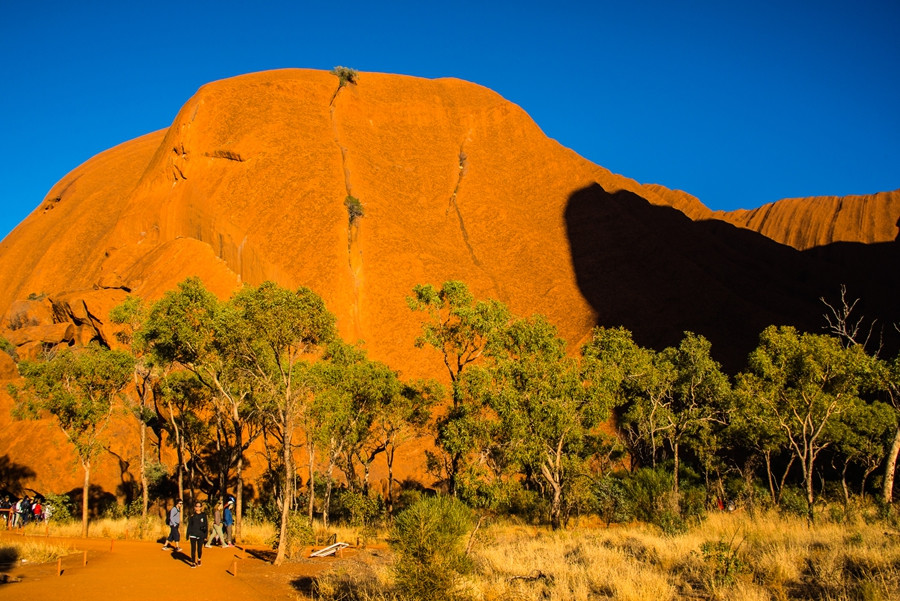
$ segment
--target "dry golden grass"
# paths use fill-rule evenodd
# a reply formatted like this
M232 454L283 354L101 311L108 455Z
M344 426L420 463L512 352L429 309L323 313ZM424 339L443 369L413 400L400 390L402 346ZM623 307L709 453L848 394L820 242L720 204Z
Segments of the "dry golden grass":
M24 562L32 564L38 564L50 562L75 552L75 549L66 545L54 544L40 541L28 540L16 540L12 538L4 538L0 543L0 565L9 565L15 563Z
M665 601L710 600L747 601L816 600L841 601L900 601L900 537L887 533L884 525L857 520L849 524L819 523L808 527L806 520L773 513L751 517L739 512L732 514L713 513L699 526L680 536L666 536L654 527L643 525L579 528L555 532L540 528L498 523L480 530L471 554L475 567L452 597L485 601L578 600ZM366 601L397 598L386 556L360 554L353 565L323 577L319 591L322 599L356 599Z

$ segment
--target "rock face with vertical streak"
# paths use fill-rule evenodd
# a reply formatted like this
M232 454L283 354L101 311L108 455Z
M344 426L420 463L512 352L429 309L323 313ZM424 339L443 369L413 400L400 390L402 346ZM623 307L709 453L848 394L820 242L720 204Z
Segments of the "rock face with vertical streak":
M0 243L0 312L7 337L15 340L21 357L36 357L49 346L111 340L107 311L131 292L153 301L186 277L197 274L221 298L243 284L274 280L287 287L308 286L320 294L338 318L340 333L350 341L364 340L371 357L387 362L405 377L442 376L443 366L435 353L413 347L420 325L404 303L414 284L463 279L477 296L501 299L518 315L544 313L575 349L595 325L628 325L641 343L659 346L676 343L686 328L704 334L730 369L738 368L762 326L787 322L815 331L822 325L820 296L835 297L842 283L885 323L900 321L895 301L900 191L858 197L785 200L750 211L714 213L689 194L655 185L643 185L593 164L546 136L523 110L488 89L455 79L432 80L376 73L361 73L358 83L339 86L338 77L321 71L283 70L246 75L205 85L182 107L171 126L103 152L67 174L24 222ZM364 215L351 224L345 202L350 195L360 200Z

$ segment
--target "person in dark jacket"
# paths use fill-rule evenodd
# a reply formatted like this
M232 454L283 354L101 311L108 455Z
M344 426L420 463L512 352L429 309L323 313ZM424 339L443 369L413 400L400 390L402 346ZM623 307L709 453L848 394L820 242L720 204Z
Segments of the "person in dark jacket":
M191 552L191 567L195 568L201 565L203 547L208 535L209 528L207 516L203 509L203 504L197 500L194 505L194 513L188 518L187 525L187 536L190 542Z

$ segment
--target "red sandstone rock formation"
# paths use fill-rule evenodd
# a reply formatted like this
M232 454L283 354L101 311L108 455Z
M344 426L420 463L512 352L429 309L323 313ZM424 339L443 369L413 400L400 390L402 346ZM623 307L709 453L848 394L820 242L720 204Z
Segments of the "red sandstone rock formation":
M308 286L323 296L346 340L364 340L371 355L412 377L444 373L437 355L412 346L420 327L403 300L415 284L463 279L477 296L499 298L518 314L544 313L573 345L584 339L596 323L629 325L643 344L674 344L685 328L709 336L734 367L765 324L790 322L811 328L822 313L817 299L854 276L859 282L856 295L892 293L868 282L896 253L835 258L798 252L834 242L888 242L896 239L900 194L782 201L753 211L713 213L688 193L638 183L593 164L547 137L521 109L486 88L453 79L430 80L373 73L362 73L358 84L339 87L337 77L319 71L285 70L242 76L205 85L184 105L170 128L125 143L96 156L66 175L31 215L0 244L0 308L3 330L24 357L36 357L44 347L110 339L108 311L130 292L152 301L189 275L197 275L222 298L244 283L257 284L269 278L289 287ZM351 226L344 203L348 195L359 199L366 214ZM8 428L8 401L0 404L0 428Z

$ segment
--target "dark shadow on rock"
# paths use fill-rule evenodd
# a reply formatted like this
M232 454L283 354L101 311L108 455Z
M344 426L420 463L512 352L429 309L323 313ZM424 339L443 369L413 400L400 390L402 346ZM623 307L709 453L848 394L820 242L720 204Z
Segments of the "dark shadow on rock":
M628 190L609 193L596 183L571 194L565 214L574 270L581 293L597 313L597 325L627 327L640 345L658 349L679 344L685 330L701 334L712 342L714 356L732 373L744 368L748 353L756 346L760 332L769 325L793 325L804 331L823 333L825 307L820 298L839 298L841 284L847 285L849 297L861 299L860 312L887 324L900 321L897 292L898 244L834 244L802 252L761 235L718 220L693 221L674 208L654 205ZM897 335L884 329L887 346L897 349Z
M104 489L99 485L91 484L88 491L88 510L90 519L100 517L113 505L118 505L117 497ZM80 486L65 493L72 501L73 513L80 520L83 494L83 489Z
M21 497L25 489L24 487L26 482L36 477L36 472L28 466L16 463L7 454L0 457L0 489L3 495L9 494L15 497Z

